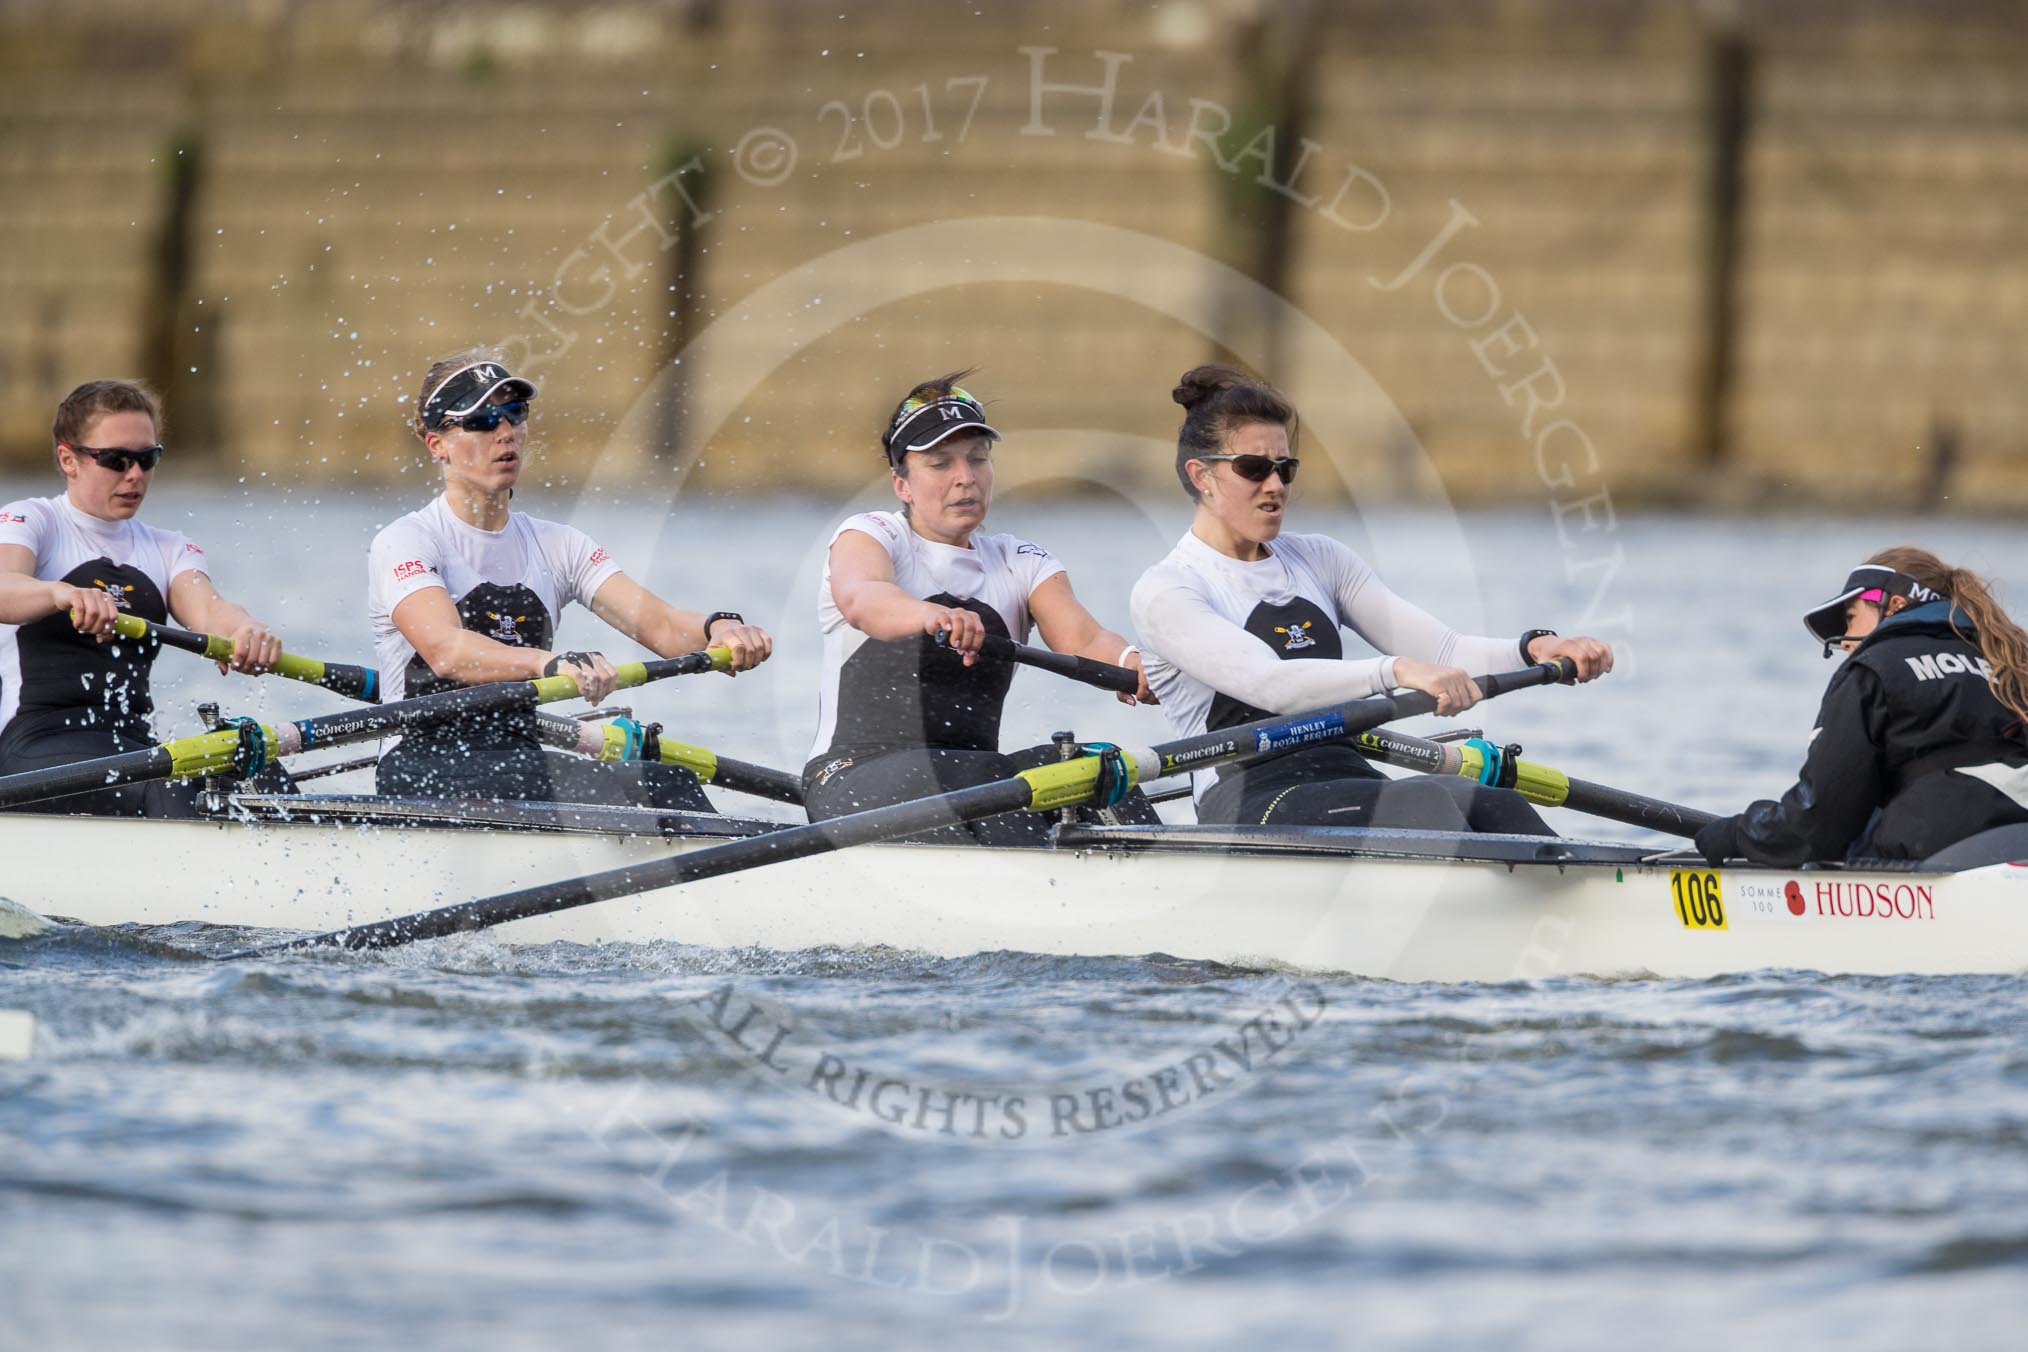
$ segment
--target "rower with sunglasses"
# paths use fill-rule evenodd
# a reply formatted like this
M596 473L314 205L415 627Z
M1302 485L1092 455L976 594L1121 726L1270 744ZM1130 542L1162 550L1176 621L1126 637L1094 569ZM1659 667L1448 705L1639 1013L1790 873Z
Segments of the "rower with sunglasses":
M572 526L511 511L510 500L526 459L533 383L510 373L496 351L475 348L434 363L418 394L412 428L442 472L443 491L429 505L390 524L373 540L367 595L385 701L458 687L568 673L593 704L613 692L615 671L600 652L552 652L553 636L564 607L573 602L664 658L717 645L731 650L730 672L750 669L771 655L770 636L730 610L704 614L672 607L628 576L606 550ZM532 711L454 721L383 742L376 783L383 794L631 804L677 810L712 811L696 777L680 767L641 762L602 762L542 749Z
M956 383L970 373L961 371L916 385L893 411L882 443L900 511L861 513L845 520L833 534L817 603L824 650L818 733L805 772L806 806L811 822L1007 778L1022 766L999 751L1000 721L1013 676L1012 665L980 654L987 634L1025 642L1033 625L1054 650L1139 669L1139 653L1121 636L1103 627L1075 595L1063 566L1045 548L1019 537L982 531L993 494L993 444L1001 439L976 398ZM1044 815L1017 813L951 829L987 844L1041 844L1050 823ZM1154 817L1137 794L1112 811ZM1153 702L1145 681L1121 702Z
M1142 576L1131 597L1137 635L1146 652L1148 679L1180 737L1408 687L1435 695L1441 714L1461 713L1480 698L1472 677L1570 656L1585 682L1611 669L1612 651L1599 640L1531 630L1516 639L1462 635L1390 591L1362 558L1330 536L1282 533L1297 470L1295 410L1280 392L1229 367L1205 365L1185 373L1171 397L1187 411L1178 438L1176 473L1197 507L1192 526L1172 552ZM1194 778L1200 822L1398 827L1554 834L1520 795L1452 777L1387 778L1343 744L1295 749L1239 769L1201 771ZM1340 628L1350 628L1379 652L1373 657L1347 657Z
M0 775L63 765L154 745L150 675L160 642L115 640L113 627L120 612L231 636L234 652L226 667L245 673L264 672L281 654L281 640L239 606L219 595L206 571L205 551L182 534L153 527L136 519L163 453L159 402L145 386L122 380L94 380L72 390L59 405L52 427L55 463L67 482L63 495L17 501L0 508ZM58 810L107 815L193 816L195 783L129 785L61 800Z

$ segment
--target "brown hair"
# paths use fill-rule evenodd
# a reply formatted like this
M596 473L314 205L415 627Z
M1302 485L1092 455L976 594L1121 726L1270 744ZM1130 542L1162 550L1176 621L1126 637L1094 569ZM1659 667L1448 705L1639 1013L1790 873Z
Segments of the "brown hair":
M1176 474L1193 501L1201 496L1188 477L1188 461L1222 453L1226 440L1237 427L1249 423L1280 425L1287 433L1292 454L1296 448L1300 426L1293 405L1279 390L1234 368L1217 364L1204 364L1185 372L1170 397L1187 411L1178 436Z
M437 430L424 425L423 410L430 397L446 379L465 367L488 361L506 366L505 348L487 345L477 345L446 356L432 363L423 380L415 398L414 411L408 420L412 431L420 439L426 441L428 432Z
M162 432L163 421L159 399L149 387L138 381L115 379L87 381L74 389L59 404L52 426L53 456L60 469L61 460L56 448L57 443L76 445L84 442L86 430L96 418L108 414L128 412L144 413L150 417L159 439Z
M1930 552L1913 546L1898 546L1875 553L1867 562L1894 568L1950 600L1971 621L1977 632L1976 646L1992 667L1991 685L1995 695L2009 711L2028 722L2028 635L2002 610L1987 580L1967 569L1952 568Z

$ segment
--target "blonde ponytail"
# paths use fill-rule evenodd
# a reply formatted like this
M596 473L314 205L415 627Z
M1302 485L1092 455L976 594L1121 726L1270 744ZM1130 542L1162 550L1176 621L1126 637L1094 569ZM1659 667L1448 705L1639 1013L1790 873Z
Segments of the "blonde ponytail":
M2008 616L1993 594L1990 582L1970 570L1949 567L1930 552L1912 546L1900 546L1876 552L1867 562L1884 565L1913 577L1916 581L1947 598L1970 619L1977 632L1976 646L1992 668L1991 687L1998 700L2017 717L2028 723L2028 634Z

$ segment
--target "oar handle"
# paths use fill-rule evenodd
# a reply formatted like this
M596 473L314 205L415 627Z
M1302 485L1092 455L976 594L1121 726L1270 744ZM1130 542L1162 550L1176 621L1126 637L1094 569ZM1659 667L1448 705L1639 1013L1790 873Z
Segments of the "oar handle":
M1513 672L1490 674L1475 678L1484 698L1492 698L1512 690L1547 684L1574 682L1578 673L1576 663L1567 656L1553 662L1537 664L1529 668Z
M982 652L998 659L1028 666L1115 693L1135 694L1140 686L1140 676L1129 668L1021 644L1007 638L990 634L985 636ZM948 631L938 630L935 640L939 646L949 649Z
M1553 662L1537 664L1510 672L1486 674L1473 678L1485 700L1516 690L1550 684L1567 683L1575 679L1577 669L1573 659L1560 658ZM1435 696L1421 690L1402 690L1379 698L1392 702L1393 707L1388 716L1367 724L1368 729L1400 718L1436 713L1438 702Z
M371 667L325 662L284 652L270 669L271 673L323 688L345 697L373 703L379 700L380 686L378 672ZM116 616L115 631L124 637L140 641L152 635L162 643L219 662L229 661L233 651L232 639L222 636L205 634L147 620L130 614Z

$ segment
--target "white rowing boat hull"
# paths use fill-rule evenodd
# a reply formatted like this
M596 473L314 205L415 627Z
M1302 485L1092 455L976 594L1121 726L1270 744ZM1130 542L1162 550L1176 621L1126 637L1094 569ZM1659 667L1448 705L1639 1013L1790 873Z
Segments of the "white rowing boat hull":
M1082 848L1026 851L919 845L868 846L517 922L495 931L504 942L666 942L732 948L889 947L949 956L1004 949L1058 955L1165 955L1413 980L1490 981L1569 974L1695 977L1779 967L1850 973L2010 973L2028 969L2028 866L2003 864L1956 874L1735 870L1636 865L1627 847L1584 847L1603 859L1565 864L1342 854L1264 846L1241 853L1111 840ZM100 925L188 922L305 931L332 929L660 858L716 842L712 838L305 820L163 822L0 816L0 894L44 914Z

